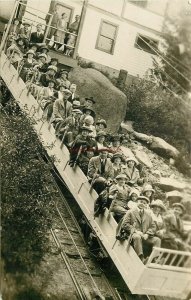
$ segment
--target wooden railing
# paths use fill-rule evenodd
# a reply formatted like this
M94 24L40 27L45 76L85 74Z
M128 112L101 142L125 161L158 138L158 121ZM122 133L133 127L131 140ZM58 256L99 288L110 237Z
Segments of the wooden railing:
M176 250L160 248L154 247L152 252L148 260L146 265L147 267L163 269L175 270L178 271L191 272L191 254L190 252L182 251L176 251Z

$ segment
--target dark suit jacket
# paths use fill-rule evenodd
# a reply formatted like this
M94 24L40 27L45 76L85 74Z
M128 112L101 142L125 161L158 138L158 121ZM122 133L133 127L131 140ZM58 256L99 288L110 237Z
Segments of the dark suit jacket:
M101 161L99 156L95 156L97 157L92 157L89 162L88 171L88 177L93 178L94 174L97 172L105 178L112 178L113 173L113 169L111 160L108 158L106 159L105 170L104 174L101 174Z
M40 33L39 37L37 36L37 32L32 32L31 34L30 43L43 43L44 35L43 33Z
M135 209L129 210L124 217L122 228L129 233L130 232L133 225L135 222L135 229L144 233L144 234L146 233L150 235L154 235L156 230L156 228L155 223L154 223L150 214L150 213L145 210L141 222L141 218L139 212L139 211L136 207Z
M165 238L182 238L186 237L186 233L185 233L182 220L179 217L179 221L178 221L173 213L169 214L164 217L164 219L166 229L166 233L164 235Z

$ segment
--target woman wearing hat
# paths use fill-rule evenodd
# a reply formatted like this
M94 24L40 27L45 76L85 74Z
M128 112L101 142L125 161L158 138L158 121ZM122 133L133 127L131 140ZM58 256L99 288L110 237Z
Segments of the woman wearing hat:
M94 110L88 107L84 107L82 110L83 114L81 117L80 121L81 127L84 123L84 119L88 116L91 116L95 119L96 114L95 114Z
M54 80L50 80L48 84L48 87L43 87L43 88L40 93L39 100L41 104L42 109L44 110L44 114L47 118L49 120L51 118L53 110L53 105L56 99L55 95L55 91L54 86L55 88L55 82Z
M36 60L34 58L35 54L34 51L30 50L26 53L26 58L25 58L21 61L21 65L19 66L20 72L20 76L24 82L28 81L31 76L32 76L33 72L33 68L36 63Z
M96 130L94 125L92 124L94 124L94 120L92 116L88 115L90 116L86 116L84 120L84 122L82 126L87 126L91 129L91 133L90 136L94 138L96 137Z
M103 119L98 119L96 123L96 131L99 132L101 130L106 130L107 126L107 124L105 120Z
M137 207L137 200L140 195L140 191L137 189L133 189L135 188L131 189L130 193L129 194L129 200L127 205L129 209L133 209Z
M146 184L143 186L142 195L145 196L150 199L150 203L153 199L153 196L155 192L151 185L150 184Z
M96 103L95 99L91 96L92 97L86 97L85 100L84 107L87 107L92 108L95 103Z
M13 22L10 26L9 30L9 34L7 40L7 45L8 47L11 46L12 41L16 40L18 37L19 32L20 28L20 23L19 19L15 18L13 21ZM7 26L6 24L5 27L5 31L7 27Z
M133 186L137 186L137 182L140 177L138 169L136 167L137 162L134 157L130 157L126 159L126 167L124 169L124 173L125 173L127 177L128 185Z
M122 152L120 148L120 137L119 135L115 135L111 137L111 141L112 145L111 143L111 148L113 153L120 152Z
M98 154L100 149L105 148L103 147L108 147L108 144L106 142L106 136L107 134L103 131L99 131L96 136L95 138L96 142L96 153Z
M113 169L113 178L117 178L115 177L119 175L119 174L123 173L122 164L124 161L124 159L121 153L116 153L112 156L111 160Z
M162 245L163 247L171 249L180 250L184 251L186 248L185 242L184 242L188 235L185 231L184 228L183 224L182 217L185 211L185 209L182 203L174 203L173 206L172 211L167 214L164 218L165 228L165 233L163 234Z
M41 75L39 81L42 86L47 87L50 80L55 80L55 76L57 72L57 67L55 66L49 66L46 73Z
M162 238L164 230L164 225L163 214L165 213L166 209L162 201L158 199L154 201L153 200L151 204L150 203L151 213L152 218L155 223L156 227L156 233L155 235L161 238Z
M19 38L15 40L7 50L7 57L8 57L15 68L18 67L19 61L20 63L22 59L25 51L26 45L25 40L21 38Z
M61 84L65 86L66 89L69 89L70 88L70 84L71 84L69 80L68 79L68 72L65 70L61 70L60 73L59 77L56 81L58 89Z
M39 56L41 54L45 54L46 56L46 61L48 64L51 60L51 58L48 53L49 52L49 48L45 45L44 45L40 48L39 53L40 51Z

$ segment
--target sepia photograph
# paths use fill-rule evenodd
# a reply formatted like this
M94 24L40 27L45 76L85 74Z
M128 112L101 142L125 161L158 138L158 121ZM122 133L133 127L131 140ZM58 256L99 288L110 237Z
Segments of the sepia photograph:
M1 144L0 161L1 165L0 182L1 209L0 226L1 231L0 290L0 300L191 300L191 0L0 0L0 114Z

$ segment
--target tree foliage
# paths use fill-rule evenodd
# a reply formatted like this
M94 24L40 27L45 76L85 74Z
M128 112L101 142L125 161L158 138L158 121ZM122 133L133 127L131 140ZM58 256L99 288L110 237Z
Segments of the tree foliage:
M1 176L2 188L1 194L2 198L2 256L5 262L5 266L11 271L25 270L32 271L39 262L48 249L48 231L51 225L52 219L52 202L55 192L54 188L47 190L47 186L53 181L50 175L50 166L45 163L41 158L41 153L43 152L43 148L31 126L31 121L24 114L11 112L11 114L7 114L1 113L1 127L2 131L1 140L1 168L2 172ZM8 112L11 110L4 109Z
M183 156L189 157L191 137L191 109L178 98L155 84L144 79L139 79L132 83L131 86L125 88L124 91L129 101L128 110L127 109L126 119L134 121L134 129L140 132L161 137L174 146L180 151Z

